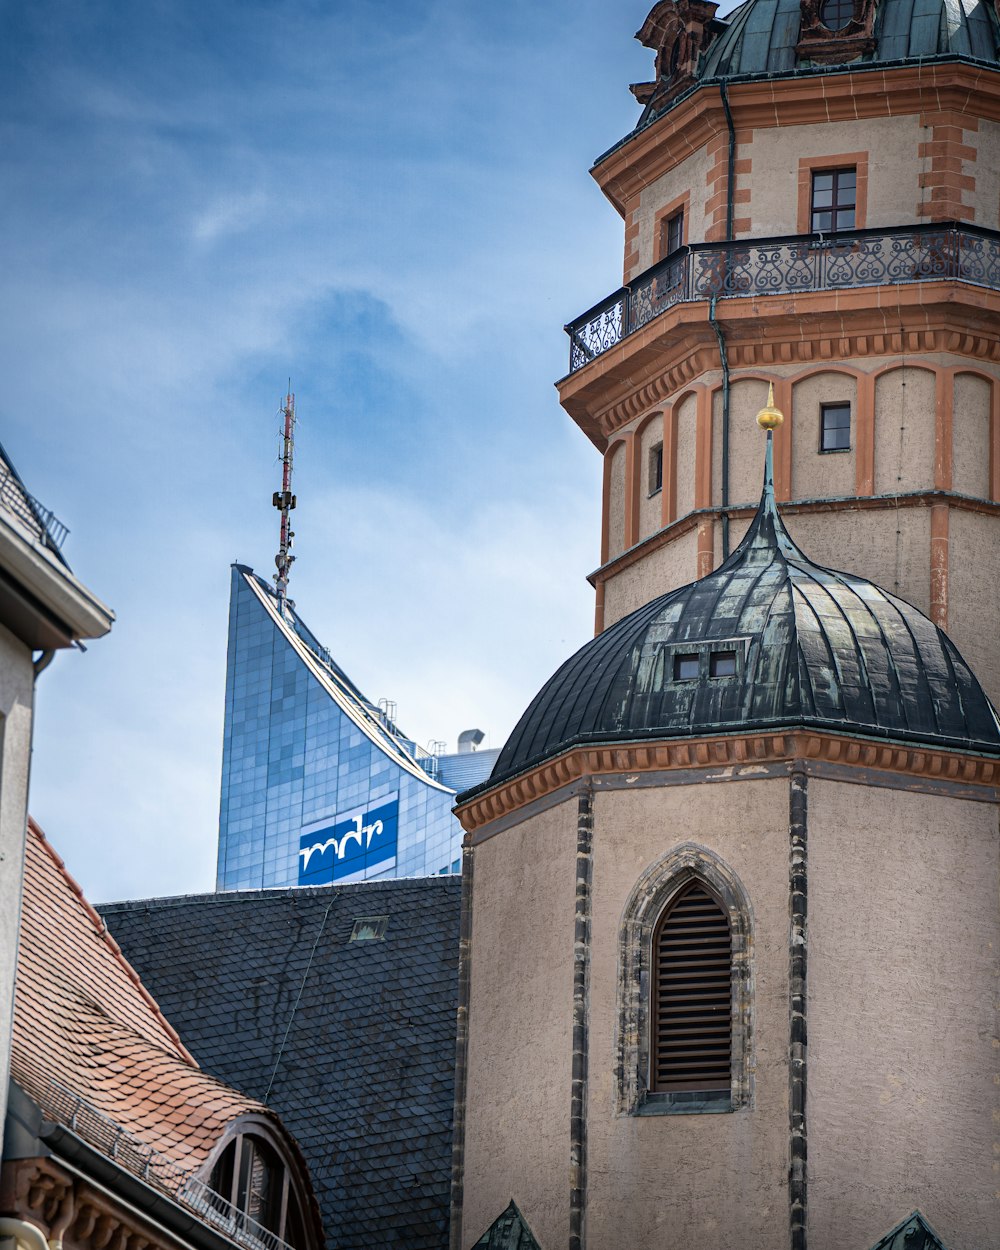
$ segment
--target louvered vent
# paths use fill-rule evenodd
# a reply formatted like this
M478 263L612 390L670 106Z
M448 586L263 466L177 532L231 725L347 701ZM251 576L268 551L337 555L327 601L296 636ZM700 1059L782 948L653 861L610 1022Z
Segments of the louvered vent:
M731 1087L731 938L728 918L714 897L697 881L680 892L660 921L654 937L653 1091L725 1090Z

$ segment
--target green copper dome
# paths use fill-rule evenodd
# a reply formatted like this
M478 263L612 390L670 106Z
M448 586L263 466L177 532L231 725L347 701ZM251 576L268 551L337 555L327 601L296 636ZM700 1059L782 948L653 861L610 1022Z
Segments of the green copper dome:
M759 508L744 539L730 557L709 576L661 596L622 619L589 642L556 672L528 707L499 756L487 789L575 746L802 727L1000 755L1000 722L982 687L950 639L918 609L864 579L816 565L792 541L777 510L771 481L769 436L765 485Z

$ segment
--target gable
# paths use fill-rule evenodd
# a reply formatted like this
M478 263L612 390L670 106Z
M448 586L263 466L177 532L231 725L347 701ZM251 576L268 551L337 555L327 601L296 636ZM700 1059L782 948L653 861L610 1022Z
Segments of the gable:
M914 1211L911 1216L899 1224L876 1243L870 1250L947 1250L944 1244L918 1211Z
M502 1214L474 1245L475 1250L541 1250L513 1200L512 1200L508 1207Z

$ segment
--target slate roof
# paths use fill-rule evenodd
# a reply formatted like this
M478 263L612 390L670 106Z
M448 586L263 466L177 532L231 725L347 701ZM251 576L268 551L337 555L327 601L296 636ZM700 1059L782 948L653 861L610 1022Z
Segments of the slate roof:
M11 1076L48 1115L66 1122L65 1109L76 1110L72 1127L94 1147L108 1155L116 1138L115 1159L175 1195L204 1163L229 1124L241 1114L265 1114L282 1131L274 1113L200 1069L114 942L38 826L29 820L16 984Z
M958 56L996 62L1000 27L991 6L976 0L882 0L877 6L874 28L875 50L861 62L881 62L949 56ZM748 0L723 18L727 28L708 47L699 66L698 78L708 80L768 72L775 73L797 69L796 49L801 21L801 0Z
M741 544L721 566L706 577L660 596L617 622L578 650L541 689L513 731L487 783L460 796L459 802L575 746L716 733L806 727L992 754L1000 753L1000 722L982 687L949 638L918 609L868 581L815 564L793 543L775 505L769 435L765 484L758 510ZM733 676L712 678L708 658L716 651L735 653L738 669ZM698 656L701 670L697 680L677 680L673 660L681 654Z
M373 1250L377 1247L435 1248L447 1246L461 881L439 877L149 900L108 905L100 909L109 927L205 1068L251 1095L267 1099L297 1139L309 1164L330 1244L340 1250ZM356 918L387 917L383 940L350 941Z

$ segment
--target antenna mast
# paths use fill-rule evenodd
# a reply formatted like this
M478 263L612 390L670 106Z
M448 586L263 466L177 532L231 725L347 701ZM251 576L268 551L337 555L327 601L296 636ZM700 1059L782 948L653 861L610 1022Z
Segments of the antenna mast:
M279 612L283 612L286 601L293 606L287 599L288 582L291 565L296 558L290 553L295 533L290 529L290 511L296 507L296 497L291 491L293 459L295 418L294 395L290 392L290 383L282 411L283 421L282 490L273 494L273 505L280 511L280 538L279 549L275 562L278 571L274 576L277 592Z

